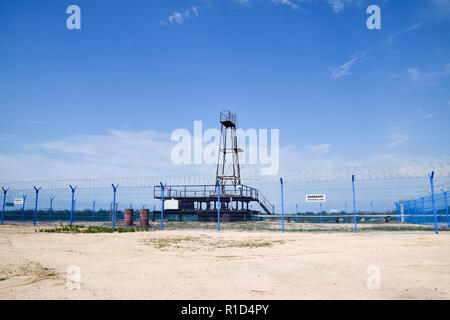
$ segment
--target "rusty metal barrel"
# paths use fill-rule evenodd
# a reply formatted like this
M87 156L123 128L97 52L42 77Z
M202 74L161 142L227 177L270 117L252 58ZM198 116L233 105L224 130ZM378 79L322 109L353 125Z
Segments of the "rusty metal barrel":
M140 209L140 227L148 227L149 223L149 209Z
M125 209L124 212L124 224L125 226L129 226L133 225L133 216L134 210L132 209Z

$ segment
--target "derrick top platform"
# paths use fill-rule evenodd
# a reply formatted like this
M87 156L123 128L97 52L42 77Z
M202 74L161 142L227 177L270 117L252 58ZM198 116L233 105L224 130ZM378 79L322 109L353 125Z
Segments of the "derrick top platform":
M227 128L232 127L236 128L237 126L237 114L227 110L220 112L220 123Z

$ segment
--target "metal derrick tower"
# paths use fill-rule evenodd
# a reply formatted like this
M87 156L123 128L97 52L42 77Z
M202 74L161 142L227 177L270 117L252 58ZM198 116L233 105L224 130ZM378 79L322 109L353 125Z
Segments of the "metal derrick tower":
M216 174L216 185L219 181L222 185L226 185L229 181L233 186L241 185L239 157L239 152L243 151L238 145L238 140L236 135L237 119L237 115L227 110L220 113L221 134L220 138L218 158Z

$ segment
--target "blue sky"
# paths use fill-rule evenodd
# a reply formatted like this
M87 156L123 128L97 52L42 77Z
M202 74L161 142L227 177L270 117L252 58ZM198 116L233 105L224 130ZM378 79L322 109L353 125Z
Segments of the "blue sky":
M175 168L167 163L170 150L170 133L177 128L193 129L193 120L203 120L203 128L217 128L219 111L228 108L238 113L242 128L280 128L281 167L298 169L340 166L385 166L404 163L449 162L450 76L450 0L397 1L311 0L134 1L46 1L0 0L0 106L2 122L0 129L0 181L151 175L191 172L199 168ZM366 9L371 3L381 6L382 30L368 30ZM81 8L82 30L68 30L66 8L75 3Z

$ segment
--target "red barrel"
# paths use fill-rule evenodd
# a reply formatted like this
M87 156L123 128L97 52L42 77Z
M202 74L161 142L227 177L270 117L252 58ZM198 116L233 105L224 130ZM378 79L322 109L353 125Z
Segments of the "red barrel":
M124 212L124 224L125 226L129 226L133 225L133 216L134 210L132 209L125 209Z
M143 227L148 227L149 223L149 209L140 209L140 226Z

